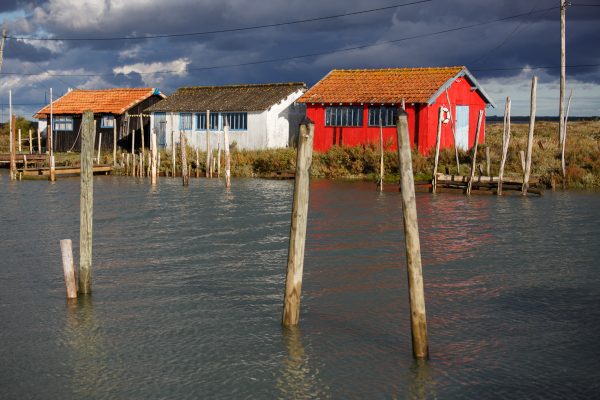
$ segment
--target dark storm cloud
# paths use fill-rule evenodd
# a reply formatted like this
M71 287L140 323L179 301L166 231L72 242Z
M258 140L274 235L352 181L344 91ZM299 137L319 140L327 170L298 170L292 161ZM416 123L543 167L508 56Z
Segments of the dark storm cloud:
M46 61L51 59L55 56L49 49L45 48L39 48L32 45L28 43L22 41L12 40L7 40L5 47L6 52L12 59L16 59L22 61Z

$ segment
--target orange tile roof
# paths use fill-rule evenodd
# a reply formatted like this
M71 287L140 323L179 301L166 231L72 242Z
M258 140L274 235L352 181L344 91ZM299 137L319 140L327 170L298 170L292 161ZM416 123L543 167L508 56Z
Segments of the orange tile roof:
M113 88L115 89L92 90L82 90L76 89L53 101L53 114L81 114L87 110L91 110L95 113L100 113L121 114L130 108L141 102L155 93L155 88ZM34 117L37 118L43 118L51 113L49 104L37 112Z
M406 102L417 103L425 103L449 80L455 77L465 68L461 66L454 67L426 68L401 68L385 69L333 70L314 86L305 93L298 101L306 103L400 103L404 98Z

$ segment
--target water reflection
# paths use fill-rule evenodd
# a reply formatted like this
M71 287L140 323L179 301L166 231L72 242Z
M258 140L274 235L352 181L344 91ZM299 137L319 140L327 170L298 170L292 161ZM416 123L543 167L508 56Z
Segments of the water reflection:
M437 398L435 383L431 373L428 360L419 359L414 361L409 371L409 377L408 398L412 400L435 399Z
M319 381L318 374L318 369L311 368L309 357L306 353L301 338L301 333L299 327L291 327L282 329L282 340L287 351L287 356L283 360L280 373L280 377L277 380L277 387L280 392L280 398L287 399L326 398L330 398L330 394L325 390L329 388Z
M84 295L76 299L67 300L67 315L66 340L71 349L71 366L73 370L71 387L74 392L81 396L90 396L96 394L96 389L99 377L106 375L109 366L102 362L104 358L103 350L104 346L99 324L95 314L92 296Z

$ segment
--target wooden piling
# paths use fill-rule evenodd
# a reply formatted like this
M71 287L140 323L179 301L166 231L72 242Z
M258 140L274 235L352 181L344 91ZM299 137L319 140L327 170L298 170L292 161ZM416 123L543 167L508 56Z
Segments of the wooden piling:
M408 279L411 322L411 332L414 358L428 358L428 340L426 316L424 289L422 270L419 234L415 193L410 141L408 129L407 114L404 110L398 110L397 131L399 167L401 182L401 194L402 200Z
M229 127L227 122L225 119L224 132L224 141L225 163L225 187L228 188L231 186L231 172L230 168L231 160L230 156L229 135Z
M472 184L474 177L476 165L476 160L479 137L482 119L484 111L480 110L479 112L476 132L474 145L473 150L472 160L470 172L469 182L468 182L466 194L469 195L471 194Z
M300 130L298 142L296 169L293 200L286 280L282 318L282 326L296 326L299 322L300 304L306 233L307 219L309 196L310 170L312 159L312 154L314 131L314 124L310 120L300 126Z
M113 166L116 167L117 163L117 131L116 120L117 119L113 120Z
M10 139L11 137L10 144L10 180L17 180L16 153L16 145L15 130L16 120L15 116L11 114L11 121L12 125L10 128Z
M37 133L37 138L38 150L38 154L41 154L41 134L40 129L38 124Z
M72 243L71 239L64 239L60 241L60 245L62 258L62 262L65 282L66 286L67 298L72 299L77 297L77 286L75 276L75 271L73 259L72 248Z
M101 148L102 136L102 132L100 132L99 135L98 149L97 154L97 164L101 164L101 159L100 161L101 153Z
M486 146L485 150L486 160L486 176L491 176L490 170L491 172L490 159L490 151L489 146Z
M434 162L434 166L432 176L432 193L436 193L437 183L437 172L439 159L439 155L441 138L441 133L443 114L443 108L440 106L438 114L438 120L436 140L435 153Z
M93 212L93 161L94 139L94 118L92 110L84 112L81 130L81 165L80 180L81 184L80 207L80 248L79 283L79 292L83 294L91 293L92 269L92 234Z
M187 160L186 147L186 140L185 135L183 131L180 131L180 138L181 158L182 178L182 182L183 186L188 186L189 184L189 180Z
M126 156L126 175L129 175L130 167L130 153L127 153Z
M140 127L141 135L141 147L142 155L145 155L145 139L143 122L143 118L141 113L140 111L139 118Z
M33 130L29 129L29 154L32 154L33 152L33 146L32 142L33 138L32 135L32 131Z
M502 153L499 171L498 184L497 195L502 195L502 187L503 181L504 171L509 145L511 132L510 119L511 102L510 97L507 97L505 107L504 117L503 132L502 149Z
M21 128L19 128L18 131L18 152L21 153L22 151L22 141Z
M200 174L199 163L199 151L198 147L196 147L195 152L195 160L196 164L195 177L198 178L199 178Z
M537 75L532 78L531 92L530 115L529 128L527 148L527 152L524 175L523 180L522 195L525 196L527 195L527 191L529 187L529 179L531 171L531 163L533 144L533 139L535 122L536 112L536 97L537 79Z
M151 171L151 183L152 185L156 185L157 181L157 159L158 161L157 142L156 133L152 131L151 136Z
M382 110L380 106L379 111L379 140L380 170L379 183L378 185L379 191L383 191L384 164L384 156L383 135L383 131Z
M221 143L220 136L219 134L218 142L217 157L216 170L216 174L217 178L220 178L221 170Z
M211 177L210 174L210 120L210 110L207 110L206 113L206 169L205 173L207 178Z
M176 152L175 135L174 130L172 124L171 125L171 142L172 148L171 155L172 167L171 169L172 173L172 177L176 177L176 161L175 156L176 158Z

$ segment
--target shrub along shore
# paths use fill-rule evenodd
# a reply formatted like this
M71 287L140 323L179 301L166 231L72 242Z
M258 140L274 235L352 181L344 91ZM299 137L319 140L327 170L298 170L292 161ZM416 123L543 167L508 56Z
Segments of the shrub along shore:
M600 189L600 120L569 122L565 155L566 163L565 187L572 188ZM335 146L325 153L313 153L313 162L310 175L316 178L337 179L356 179L377 181L379 176L379 156L378 143L356 147L343 147ZM231 158L231 172L233 177L276 177L295 171L296 151L292 148L265 150L238 150L232 145ZM548 187L560 187L564 184L561 169L561 153L558 143L558 122L538 121L535 126L534 146L532 154L532 176L539 178L540 183ZM526 151L528 124L513 124L511 128L511 137L505 170L505 178L522 179L522 170L519 151ZM490 173L497 177L501 155L503 123L487 123L485 142L479 146L477 160L485 173L485 148L490 147ZM417 181L430 180L433 167L433 152L425 156L413 151L413 170ZM386 182L398 182L397 152L387 148L384 154L384 177ZM457 174L457 169L454 149L445 149L440 152L439 172L447 170L452 174ZM459 151L460 175L468 175L470 166L471 152ZM171 153L163 151L161 155L161 174L171 174ZM58 154L57 163L78 164L78 154ZM195 173L195 151L189 148L186 160L192 165L192 177ZM206 153L201 153L199 159L199 169L204 177ZM112 154L105 153L101 158L107 164L112 162ZM125 170L117 169L116 174L123 174ZM177 170L180 171L179 158L177 156Z

